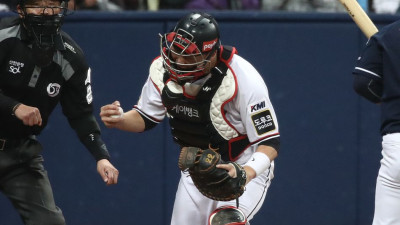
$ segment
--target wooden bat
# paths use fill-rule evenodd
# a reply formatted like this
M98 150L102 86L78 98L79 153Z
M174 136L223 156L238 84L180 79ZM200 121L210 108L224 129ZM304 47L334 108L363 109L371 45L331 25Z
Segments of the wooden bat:
M348 13L352 18L357 25L365 35L368 39L369 38L378 31L378 30L367 14L365 12L356 0L339 0L343 6L344 6Z

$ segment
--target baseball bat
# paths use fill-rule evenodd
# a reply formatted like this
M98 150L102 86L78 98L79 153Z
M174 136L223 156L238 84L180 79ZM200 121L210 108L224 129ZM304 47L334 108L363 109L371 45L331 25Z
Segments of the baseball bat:
M339 0L343 6L344 6L348 13L367 38L369 38L378 31L378 30L367 14L365 12L356 0Z

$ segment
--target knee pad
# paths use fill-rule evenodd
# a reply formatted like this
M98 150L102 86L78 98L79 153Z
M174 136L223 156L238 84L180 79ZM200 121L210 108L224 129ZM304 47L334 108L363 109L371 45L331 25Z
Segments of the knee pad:
M222 206L213 211L209 217L208 224L209 225L245 225L247 221L247 219L244 213L239 209L233 206Z

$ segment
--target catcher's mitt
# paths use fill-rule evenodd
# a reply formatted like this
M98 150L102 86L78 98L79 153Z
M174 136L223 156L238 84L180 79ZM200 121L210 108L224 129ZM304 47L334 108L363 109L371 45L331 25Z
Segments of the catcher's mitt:
M210 149L202 150L196 147L184 147L180 153L178 165L181 170L184 171L188 170L191 177L195 185L202 194L211 199L221 201L229 201L237 198L243 194L245 188L246 178L246 172L241 166L234 162L222 162L220 154ZM235 167L237 176L234 178L229 175L227 170L218 168L216 168L216 164L223 164L230 163Z

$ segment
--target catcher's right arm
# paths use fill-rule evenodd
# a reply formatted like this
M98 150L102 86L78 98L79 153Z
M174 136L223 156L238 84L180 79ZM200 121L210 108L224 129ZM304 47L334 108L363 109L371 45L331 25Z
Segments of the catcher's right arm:
M246 181L246 173L242 166L234 162L222 162L220 154L210 149L203 150L196 147L183 147L179 159L178 166L183 171L188 171L195 185L202 194L211 199L221 201L228 201L236 199L243 194ZM228 171L224 169L218 168L216 166L221 164L230 164L236 169L236 176L233 177L229 175Z

